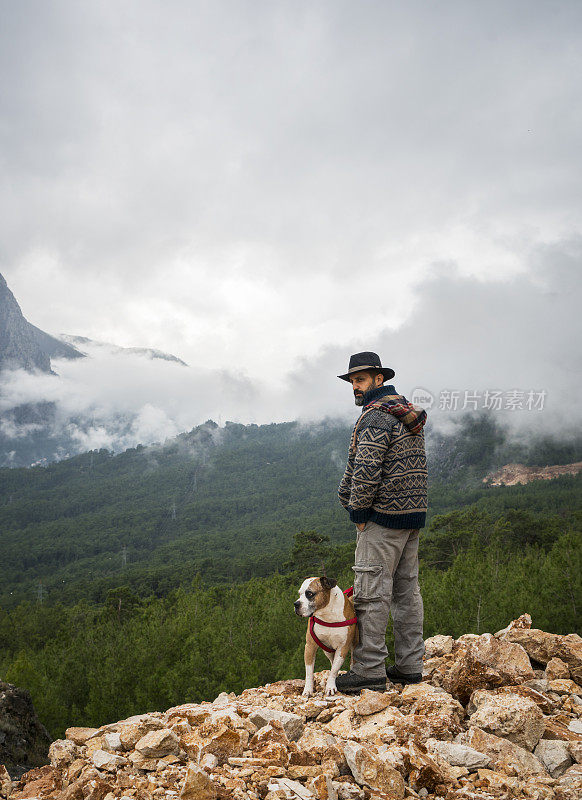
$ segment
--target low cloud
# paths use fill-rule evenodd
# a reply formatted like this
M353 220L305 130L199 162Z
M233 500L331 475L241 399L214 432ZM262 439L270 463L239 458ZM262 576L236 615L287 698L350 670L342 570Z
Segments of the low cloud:
M223 425L227 420L257 424L297 419L308 425L328 417L349 423L358 414L349 385L335 377L346 369L350 352L371 349L379 353L384 363L395 369L394 386L409 398L418 386L431 392L435 401L429 412L430 427L448 433L463 413L478 413L483 407L485 392L501 392L503 407L492 412L520 441L542 431L566 438L582 417L578 402L582 331L579 271L582 258L582 239L574 238L533 250L525 273L509 279L486 281L461 274L453 265L435 265L430 276L418 286L412 313L400 328L383 330L373 337L354 337L349 348L340 345L313 349L295 370L265 371L256 379L224 370L191 368L137 354L118 354L97 346L86 359L52 361L57 375L31 374L20 370L4 373L0 403L5 433L15 438L31 432L35 425L20 426L6 413L15 407L42 402L54 404L53 435L65 431L77 451L104 447L118 451L140 443L161 442L210 418ZM507 410L505 406L512 392L523 392L522 407L530 391L543 395L541 408ZM389 316L390 298L371 296L362 300L362 314L370 303ZM443 392L458 392L457 408L440 408ZM464 409L465 392L476 393L477 403Z

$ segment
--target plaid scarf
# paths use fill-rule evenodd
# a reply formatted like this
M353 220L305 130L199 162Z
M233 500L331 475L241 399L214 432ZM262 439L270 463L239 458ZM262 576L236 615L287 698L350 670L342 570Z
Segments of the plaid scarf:
M355 452L356 446L356 437L362 421L367 414L375 409L392 415L401 421L412 434L418 434L422 429L427 419L427 415L425 410L416 407L406 399L403 395L395 394L397 395L387 395L380 400L367 404L364 408L354 428L350 443L350 453Z

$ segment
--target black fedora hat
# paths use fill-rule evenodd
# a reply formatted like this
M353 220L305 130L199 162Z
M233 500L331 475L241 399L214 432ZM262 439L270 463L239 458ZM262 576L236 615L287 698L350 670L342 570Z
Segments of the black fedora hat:
M374 369L382 372L385 381L390 380L395 374L394 370L382 366L379 356L373 352L366 351L351 355L350 357L348 371L346 374L340 375L337 377L349 382L349 376L353 373L368 369Z

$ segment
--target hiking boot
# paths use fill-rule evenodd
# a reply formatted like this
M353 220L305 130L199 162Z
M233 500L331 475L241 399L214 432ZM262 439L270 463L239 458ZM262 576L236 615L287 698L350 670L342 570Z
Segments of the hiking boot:
M363 689L370 689L378 691L386 691L386 679L381 677L368 677L362 676L350 670L347 673L338 675L336 679L336 687L339 692L347 694L357 694Z
M394 664L386 669L387 676L393 683L410 684L422 682L422 673L401 673Z

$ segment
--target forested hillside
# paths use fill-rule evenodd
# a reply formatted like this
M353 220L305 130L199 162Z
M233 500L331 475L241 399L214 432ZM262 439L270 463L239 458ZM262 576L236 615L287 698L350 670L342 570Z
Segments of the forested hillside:
M205 584L263 576L282 570L296 532L315 529L335 543L352 542L354 529L337 500L336 488L343 469L350 428L332 421L306 427L296 423L260 426L227 424L223 429L210 422L159 446L137 447L115 456L103 449L44 467L0 470L0 603L6 607L27 599L69 603L81 599L102 602L108 590L121 584L129 586L138 596L163 595L200 573ZM582 458L582 438L565 444L540 439L518 450L506 441L506 433L489 417L467 417L449 438L426 433L430 479L428 524L435 515L474 503L485 510L500 512L506 507L554 513L575 508L577 479L537 483L530 487L489 488L481 483L486 471L517 457L525 463L543 455L546 463Z

